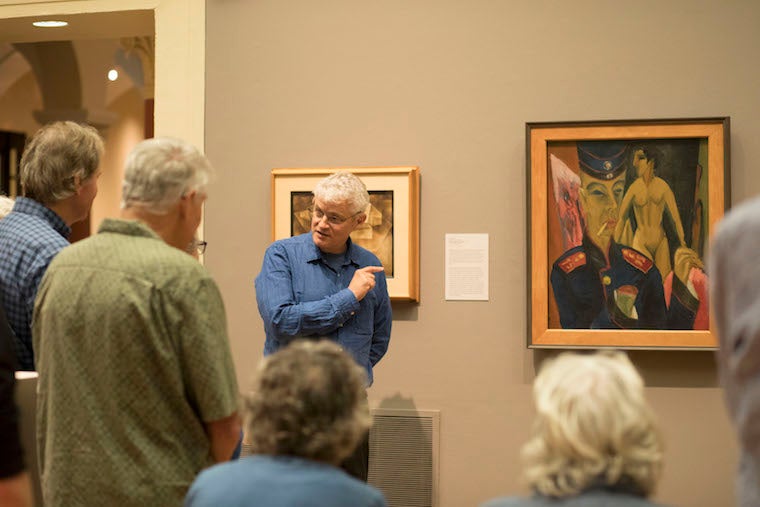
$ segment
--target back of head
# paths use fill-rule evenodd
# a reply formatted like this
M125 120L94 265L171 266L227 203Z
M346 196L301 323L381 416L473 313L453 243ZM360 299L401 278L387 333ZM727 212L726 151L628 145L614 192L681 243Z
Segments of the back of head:
M155 138L142 141L132 150L127 159L122 190L122 208L138 207L155 214L163 214L186 193L196 190L201 191L210 180L213 170L208 160L192 145L182 140L170 138Z
M339 171L319 181L313 191L314 197L328 203L340 203L345 202L349 203L356 213L364 211L369 204L369 195L363 182L355 175L346 171Z
M534 383L534 396L537 413L532 436L523 449L526 476L532 487L541 494L557 497L571 496L593 486L618 487L647 497L655 487L661 467L662 453L660 435L652 412L644 398L643 381L626 356L619 352L600 352L589 355L564 353L544 365Z
M92 177L97 170L104 147L102 139L96 129L90 126L82 125L70 121L49 123L37 131L25 149L20 162L20 179L23 195L42 203L53 204L75 194L77 178L80 182Z
M326 463L337 464L349 455L371 425L365 395L366 373L337 344L326 340L317 342L300 340L293 343L263 360L252 391L246 398L246 426L250 436L252 452L257 454L297 456Z

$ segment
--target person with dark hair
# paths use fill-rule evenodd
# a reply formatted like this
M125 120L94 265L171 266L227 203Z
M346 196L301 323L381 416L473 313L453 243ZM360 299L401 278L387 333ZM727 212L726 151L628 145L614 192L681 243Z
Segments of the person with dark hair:
M53 257L62 249L67 246L72 224L87 218L97 191L97 182L100 175L99 166L104 147L101 137L95 128L68 121L48 124L36 133L24 150L20 163L20 180L23 196L18 198L10 214L0 222L0 283L2 287L2 304L15 337L15 348L21 370L35 370L34 352L32 346L31 321L35 298L40 281Z
M32 503L31 483L29 475L26 471L20 441L20 433L18 423L18 411L14 397L16 361L12 340L12 332L5 317L4 312L0 308L0 450L0 504L4 507L31 507Z
M2 452L0 456L0 505L6 507L26 507L32 505L32 498L30 477L26 471L20 439L20 433L18 424L19 414L14 395L15 385L15 375L18 365L13 343L13 333L8 323L4 312L0 306L0 448ZM15 200L0 194L0 219L4 218L11 211Z
M38 367L37 432L39 464L45 505L69 507L99 505L134 507L179 505L198 471L214 463L230 459L240 437L237 382L228 339L224 306L218 287L204 267L185 252L200 224L207 185L214 171L209 161L195 147L178 139L158 138L141 141L127 157L122 188L121 219L104 219L97 234L64 249L51 263L41 283L33 317L34 339Z
M245 401L246 425L253 455L203 471L192 485L185 500L185 507L242 507L252 505L263 507L384 507L386 502L378 490L346 474L338 466L353 450L371 425L364 392L366 373L338 345L327 340L317 341L298 340L287 347L263 359L257 377Z
M564 353L544 363L533 385L533 395L537 412L531 437L523 447L524 475L535 494L529 498L501 498L485 503L484 507L656 507L647 499L653 492L661 475L663 452L661 437L656 419L644 396L644 383L625 353L605 351L592 354Z

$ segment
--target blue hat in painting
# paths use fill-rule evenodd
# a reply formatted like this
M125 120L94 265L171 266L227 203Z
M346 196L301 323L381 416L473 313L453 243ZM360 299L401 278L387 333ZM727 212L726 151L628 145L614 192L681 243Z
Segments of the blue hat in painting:
M626 168L626 143L617 141L603 140L605 141L587 141L577 142L577 146L580 168L582 171L596 178L606 180L610 180L621 174Z

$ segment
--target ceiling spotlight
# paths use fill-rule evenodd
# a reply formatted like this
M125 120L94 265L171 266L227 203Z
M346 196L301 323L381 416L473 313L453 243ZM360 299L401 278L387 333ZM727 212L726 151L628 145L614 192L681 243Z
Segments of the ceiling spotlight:
M37 27L63 27L68 25L69 23L65 21L49 20L44 21L38 21L31 23Z
M107 77L109 81L114 81L118 79L118 71L115 69L110 69L107 74Z

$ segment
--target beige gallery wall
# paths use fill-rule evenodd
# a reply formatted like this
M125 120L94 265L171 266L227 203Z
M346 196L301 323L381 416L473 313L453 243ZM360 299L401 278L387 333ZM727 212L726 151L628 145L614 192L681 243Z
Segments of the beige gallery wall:
M421 304L394 304L394 329L389 353L377 369L370 403L441 411L440 507L472 506L498 494L527 492L519 477L519 450L532 418L530 387L537 364L549 353L526 350L526 213L525 122L542 121L731 116L733 203L760 192L760 179L752 176L760 151L760 71L754 63L760 58L760 4L753 1L643 1L639 2L508 0L263 0L241 2L207 0L206 151L221 173L208 201L206 217L207 265L219 282L226 302L239 380L246 384L261 354L265 334L255 308L253 283L270 237L270 169L282 167L419 165L422 177L421 230ZM649 396L662 419L667 445L666 468L657 500L673 505L714 507L732 505L733 468L737 453L716 380L710 352L636 352L631 355L646 377ZM448 302L444 300L444 234L470 232L490 234L490 300L486 302Z

